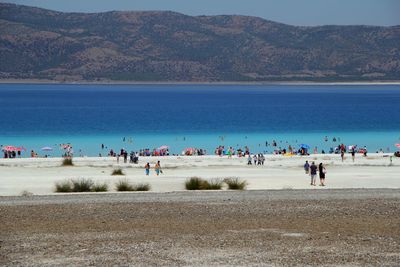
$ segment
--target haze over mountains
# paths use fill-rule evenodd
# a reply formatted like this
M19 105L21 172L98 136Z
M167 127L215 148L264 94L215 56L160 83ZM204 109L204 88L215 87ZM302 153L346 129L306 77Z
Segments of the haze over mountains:
M202 82L233 81L351 81L400 80L400 27L345 26L299 27L277 23L254 17L238 16L189 16L172 12L117 12L95 13L64 13L31 7L0 3L0 79L43 79L61 81L107 81L112 80L135 81L179 81Z

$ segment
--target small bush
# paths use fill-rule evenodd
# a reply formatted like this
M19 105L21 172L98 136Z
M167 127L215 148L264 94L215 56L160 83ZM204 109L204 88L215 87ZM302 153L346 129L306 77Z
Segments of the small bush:
M198 177L190 177L185 183L185 188L188 190L220 190L222 187L222 181L218 179L215 179L208 181Z
M204 186L206 181L198 177L190 177L185 183L185 188L188 190L201 190Z
M61 182L57 182L55 185L55 192L61 193L72 192L72 185L70 181L63 181Z
M72 159L73 158L67 157L69 158L64 158L62 162L62 166L72 166L74 165Z
M151 188L150 184L146 183L140 183L136 185L134 184L129 183L128 180L124 179L126 180L121 180L116 183L116 190L119 191L149 191Z
M151 187L150 186L148 183L140 183L142 184L138 184L135 186L134 187L135 190L133 191L149 191Z
M222 189L223 181L219 179L213 179L209 181L205 181L204 185L203 183L204 188L202 189L209 190L220 190Z
M113 175L125 175L123 171L121 170L123 169L114 169L111 174L111 175L115 176Z
M245 181L243 181L238 178L228 178L224 179L224 181L228 186L228 189L235 190L244 190L246 188L247 184L247 182Z
M90 191L95 192L107 192L108 190L108 185L105 183L101 184L97 184L93 185L92 190Z
M135 190L134 186L130 184L127 180L121 180L116 183L116 190L119 191L135 191Z
M55 192L59 193L80 192L104 192L108 191L108 186L106 183L100 184L94 184L94 182L90 179L85 179L81 178L83 179L76 179L68 180L56 183L55 188L56 186Z
M94 185L94 183L91 179L87 179L81 178L83 179L71 180L72 186L72 192L91 192Z

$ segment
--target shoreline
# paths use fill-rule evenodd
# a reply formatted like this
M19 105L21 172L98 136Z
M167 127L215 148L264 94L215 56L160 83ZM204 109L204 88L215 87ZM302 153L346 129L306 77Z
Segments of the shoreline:
M257 85L261 86L263 85L267 86L272 85L292 85L297 86L306 85L310 86L311 85L400 85L400 80L390 81L355 81L333 82L293 81L271 81L249 82L237 82L233 81L213 82L199 82L181 81L183 82L175 81L107 81L70 81L66 82L50 80L28 79L0 79L0 84L43 84L66 85L235 85L242 86Z

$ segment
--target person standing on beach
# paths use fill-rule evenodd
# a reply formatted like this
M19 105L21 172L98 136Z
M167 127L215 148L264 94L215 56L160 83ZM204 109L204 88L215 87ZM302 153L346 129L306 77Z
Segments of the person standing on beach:
M305 174L309 174L310 166L307 160L304 165Z
M351 153L352 159L353 164L355 160L355 149L353 146Z
M253 161L255 166L257 165L257 157L256 153L253 157Z
M124 150L123 155L124 159L124 163L127 163L128 154L126 150Z
M157 176L159 176L160 173L162 173L160 162L161 161L158 161L155 166L155 171Z
M315 161L314 163L313 161L310 167L311 177L311 185L316 186L316 181L317 171L318 167L315 165Z
M344 150L341 150L341 161L344 162Z
M248 161L247 165L252 165L252 159L250 153L248 156Z
M150 171L150 166L149 161L145 166L145 172L147 176L149 175Z
M320 163L318 169L319 169L320 185L321 186L325 186L325 178L326 170L323 164L324 163Z

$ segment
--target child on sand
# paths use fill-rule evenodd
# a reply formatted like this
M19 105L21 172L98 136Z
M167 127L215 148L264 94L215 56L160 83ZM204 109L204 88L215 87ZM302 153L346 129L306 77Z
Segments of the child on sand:
M252 165L252 159L250 153L248 156L248 161L247 165Z
M309 173L310 166L307 160L304 165L304 169L306 174L310 174Z

